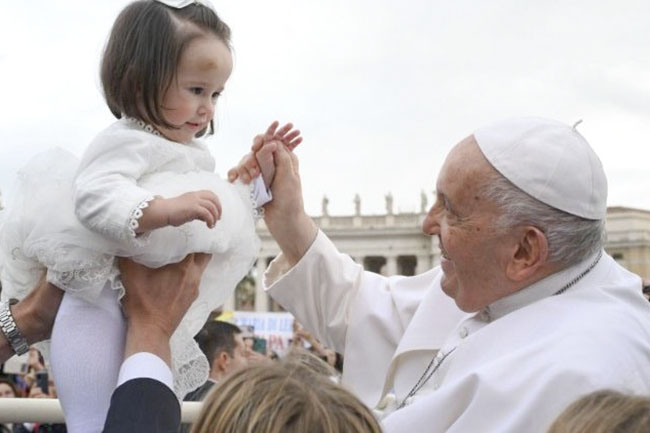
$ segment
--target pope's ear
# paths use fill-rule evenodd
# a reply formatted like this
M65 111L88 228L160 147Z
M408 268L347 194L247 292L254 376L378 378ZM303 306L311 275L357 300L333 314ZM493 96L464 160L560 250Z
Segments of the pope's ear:
M541 268L547 264L548 254L548 242L544 233L536 227L528 226L523 229L516 249L507 267L506 271L508 278L514 281L524 281L533 276Z

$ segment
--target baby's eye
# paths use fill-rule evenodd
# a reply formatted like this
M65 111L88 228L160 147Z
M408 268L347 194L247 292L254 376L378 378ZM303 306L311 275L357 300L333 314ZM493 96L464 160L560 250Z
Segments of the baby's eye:
M214 92L212 95L212 99L215 100L222 94L219 92Z
M201 95L203 92L203 88L199 87L191 87L190 90L190 92L196 95Z

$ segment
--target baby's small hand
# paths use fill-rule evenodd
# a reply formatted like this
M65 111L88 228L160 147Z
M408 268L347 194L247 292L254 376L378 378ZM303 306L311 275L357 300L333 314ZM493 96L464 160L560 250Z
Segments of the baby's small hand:
M260 168L253 152L250 152L244 156L237 166L232 168L228 172L228 181L233 182L239 178L244 184L248 184L253 179L260 174Z
M290 150L295 149L303 140L299 130L293 130L293 125L289 123L278 129L279 122L275 121L267 128L266 133L255 136L253 141L252 152L244 156L238 165L228 171L228 181L233 182L239 178L243 183L248 184L253 179L261 173L263 177L266 187L269 188L274 176L275 168L273 154L280 143L284 145Z
M179 226L191 221L196 220L204 221L209 228L213 228L220 218L222 210L220 202L217 196L211 191L205 190L189 192L176 197L164 200L164 205L167 216L167 225L175 226Z
M254 139L252 149L255 152L259 151L265 143L268 143L272 141L280 141L291 150L295 149L302 141L303 139L300 135L300 130L293 130L293 123L288 123L279 129L278 130L279 122L275 120L267 129L267 131L263 134L257 135Z

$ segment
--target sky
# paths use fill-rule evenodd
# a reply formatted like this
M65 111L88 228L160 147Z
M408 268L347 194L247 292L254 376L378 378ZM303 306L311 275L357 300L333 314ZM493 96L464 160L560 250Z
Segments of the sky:
M253 136L264 130L271 121L294 122L306 141L297 149L307 212L319 216L323 196L328 196L330 215L348 215L354 212L353 197L360 194L362 214L384 213L385 194L392 193L396 212L419 211L422 190L432 203L437 173L452 146L481 126L506 117L529 115L553 118L571 124L582 119L579 129L601 158L609 181L609 205L650 209L650 4L647 0L558 0L532 1L510 0L328 0L213 0L214 6L233 32L234 71L217 106L217 133L207 140L222 175L248 151ZM94 136L113 121L102 97L97 73L102 50L116 14L129 2L120 0L31 0L27 2L0 0L0 190L8 200L17 171L34 155L56 145L80 155Z

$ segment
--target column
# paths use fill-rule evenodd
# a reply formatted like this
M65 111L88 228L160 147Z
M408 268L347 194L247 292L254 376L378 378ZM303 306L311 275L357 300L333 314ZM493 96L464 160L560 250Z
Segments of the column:
M255 295L255 311L260 312L264 312L268 311L268 297L265 292L263 288L263 275L266 268L266 258L259 257L256 263Z
M417 258L416 271L416 275L419 274L423 273L431 269L432 268L430 256L424 255L418 255Z
M385 272L383 272L384 275L389 276L397 275L398 270L397 265L397 257L395 256L389 256L385 258L387 259L387 261L386 265Z

